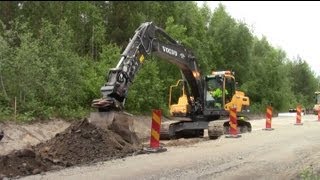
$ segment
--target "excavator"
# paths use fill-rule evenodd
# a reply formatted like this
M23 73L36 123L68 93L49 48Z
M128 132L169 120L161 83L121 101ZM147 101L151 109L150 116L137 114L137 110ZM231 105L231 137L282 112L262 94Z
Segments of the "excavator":
M152 22L144 22L136 30L134 35L121 55L120 59L116 67L110 69L107 78L107 82L100 88L102 97L92 101L92 107L99 111L91 113L90 118L90 122L98 125L107 123L115 117L113 112L120 111L124 111L124 107L130 85L134 82L135 76L143 65L144 61L147 56L154 55L177 66L180 69L182 78L180 82L184 84L183 94L179 99L179 103L170 105L174 118L161 124L160 135L160 139L173 139L183 137L203 136L205 129L208 129L209 139L215 139L222 135L228 133L229 123L228 118L222 120L221 117L228 117L230 107L236 107L239 113L245 110L249 105L249 98L244 95L244 93L235 89L236 81L231 71L216 71L209 75L202 75L196 58L193 53L169 35L161 28L157 26ZM251 123L239 117L238 124L238 133L251 132ZM223 96L218 100L211 97L209 92L218 84L222 85ZM186 108L181 110L182 105ZM219 106L214 105L219 104Z
M316 91L315 94L315 104L313 108L314 114L318 114L318 111L320 111L320 91Z
M229 130L229 120L227 120L230 108L236 107L237 111L239 131L241 133L247 132L251 132L251 124L248 122L243 120L249 112L250 101L249 97L245 96L244 92L237 90L236 89L237 82L235 80L234 72L228 71L212 71L212 74L205 77L207 81L204 83L208 85L207 86L205 106L210 113L214 114L211 118L212 121L208 123L208 132L209 138L214 139L218 138L221 134L228 134ZM169 112L172 117L183 117L190 116L190 111L191 107L188 102L188 98L186 90L186 83L184 83L183 79L179 79L175 85L170 86L169 97ZM172 103L173 88L177 88L179 85L181 88L181 95L178 99L176 104ZM222 88L222 98L214 98L211 94L212 90L218 88L220 85ZM164 122L161 126L171 125L171 122ZM202 132L198 135L202 136ZM225 120L218 120L223 118ZM169 128L163 128L165 130ZM192 95L190 98L193 99Z

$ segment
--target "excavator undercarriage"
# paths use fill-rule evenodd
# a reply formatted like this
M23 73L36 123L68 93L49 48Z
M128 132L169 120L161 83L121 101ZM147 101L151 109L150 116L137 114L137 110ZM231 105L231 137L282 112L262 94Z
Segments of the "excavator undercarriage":
M183 138L187 138L204 137L204 130L207 129L208 131L208 137L211 139L216 139L225 134L229 134L229 130L230 126L229 122L229 118L225 117L226 118L209 121L193 121L190 119L182 119L172 118L175 120L171 120L162 122L160 132L160 139L165 140ZM237 120L238 134L246 133L252 131L252 127L250 123L241 116Z

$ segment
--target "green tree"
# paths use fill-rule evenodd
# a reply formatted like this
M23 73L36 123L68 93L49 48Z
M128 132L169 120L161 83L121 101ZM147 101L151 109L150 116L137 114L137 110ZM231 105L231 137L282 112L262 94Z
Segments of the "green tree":
M150 113L152 109L159 109L157 108L165 109L167 100L163 98L166 93L166 89L163 83L164 78L159 75L159 70L157 64L153 59L154 58L149 58L149 61L145 62L145 63L139 72L136 76L133 84L130 88L127 99L126 108L132 112L139 113Z
M265 37L260 40L255 38L252 54L253 61L254 63L250 73L251 78L243 84L243 87L251 99L253 104L253 109L260 111L264 111L266 106L272 103L273 107L277 110L283 110L288 108L290 100L292 102L293 95L291 87L288 69L285 64L286 60L286 55L282 50L276 49L270 45Z
M319 81L318 80L315 75L311 70L310 66L306 63L306 61L299 57L291 63L289 64L290 68L290 74L292 81L292 89L295 95L297 102L309 108L313 106L314 102L314 92L317 90Z
M208 34L209 44L212 57L209 64L211 68L218 70L232 70L236 72L237 78L240 84L241 84L248 80L249 76L249 70L252 63L251 60L251 56L250 52L252 47L253 40L253 36L248 28L245 23L235 21L226 11L225 7L221 3L214 12L209 25Z

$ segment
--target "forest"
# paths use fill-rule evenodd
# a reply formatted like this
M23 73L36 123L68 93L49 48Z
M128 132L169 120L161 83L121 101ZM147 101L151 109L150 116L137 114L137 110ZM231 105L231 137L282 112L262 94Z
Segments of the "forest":
M122 52L141 23L151 21L163 29L174 38L193 51L199 63L203 74L209 74L212 69L219 70L230 70L234 71L239 84L238 88L246 93L250 98L252 112L265 112L265 106L271 103L276 111L287 111L299 104L306 108L312 107L314 103L314 91L319 90L320 78L311 69L306 60L298 56L293 59L288 58L284 50L272 46L267 37L258 38L246 23L233 18L222 4L212 11L206 3L200 7L193 1L81 1L41 1L0 1L0 120L8 120L31 121L37 119L64 118L71 119L84 117L92 110L91 105L92 100L101 97L100 88L105 83L108 70L116 66ZM175 84L181 77L179 69L160 59L150 55L146 60L130 88L125 106L126 111L135 114L150 114L152 109L161 108L168 114L168 94L170 85Z

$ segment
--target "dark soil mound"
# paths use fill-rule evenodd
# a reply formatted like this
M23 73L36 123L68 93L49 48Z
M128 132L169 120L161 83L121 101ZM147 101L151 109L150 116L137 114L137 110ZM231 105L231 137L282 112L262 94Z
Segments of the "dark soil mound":
M82 164L86 164L106 160L125 157L132 154L141 148L138 138L133 132L128 130L124 123L119 119L115 119L111 125L106 129L102 129L94 125L89 123L87 119L82 120L84 121L74 123L63 132L58 134L52 139L31 148L12 152L9 154L4 156L0 156L0 180L4 177L9 177L24 176L33 174L37 174L41 172L56 169Z

